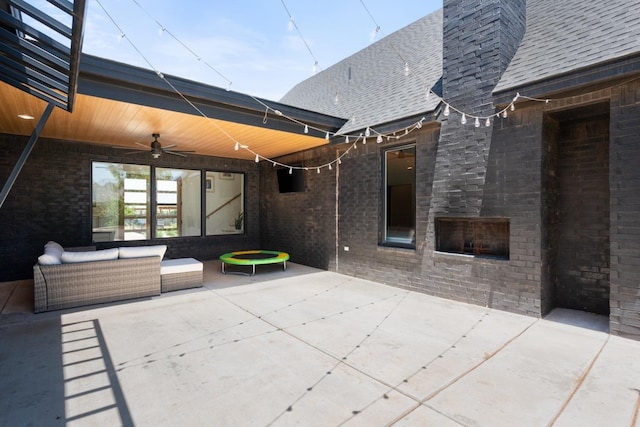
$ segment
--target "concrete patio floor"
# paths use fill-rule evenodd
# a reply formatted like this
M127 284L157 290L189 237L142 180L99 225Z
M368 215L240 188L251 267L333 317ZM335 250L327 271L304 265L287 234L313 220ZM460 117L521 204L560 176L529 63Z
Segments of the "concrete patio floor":
M544 319L536 319L431 297L426 295L290 263L286 273L279 266L259 266L256 276L221 275L218 261L205 262L205 288L169 293L156 298L34 315L30 283L0 285L0 426L343 426L640 426L640 343L607 334L607 318L559 309Z

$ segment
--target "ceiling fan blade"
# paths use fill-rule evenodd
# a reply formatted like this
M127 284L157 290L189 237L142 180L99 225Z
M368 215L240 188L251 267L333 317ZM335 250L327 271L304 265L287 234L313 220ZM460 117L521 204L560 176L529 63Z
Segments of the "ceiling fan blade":
M177 144L169 144L171 145L164 146L161 148L165 149L169 149L177 146Z
M130 151L122 154L128 155L133 154L145 153L149 151L147 150L137 150L135 151Z
M182 153L183 152L177 152L169 150L163 150L164 153L170 154L183 157L187 157L187 155Z
M145 144L143 144L139 142L135 142L135 144L146 148L149 148L149 146Z

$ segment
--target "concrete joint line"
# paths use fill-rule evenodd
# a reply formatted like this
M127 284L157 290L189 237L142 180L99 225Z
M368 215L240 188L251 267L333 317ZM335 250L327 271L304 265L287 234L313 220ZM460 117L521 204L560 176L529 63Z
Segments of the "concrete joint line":
M538 318L527 326L521 331L506 342L492 353L484 357L483 360L478 363L456 377L448 383L422 399L421 404L424 404L469 374L474 371L485 363L491 359L503 350L509 345L513 342L520 337L534 325L539 322L540 319Z
M592 369L596 362L599 358L602 352L609 341L611 335L608 335L606 339L599 350L589 364L585 370L579 378L574 388L556 414L552 419L547 425L549 427L553 426L564 411L577 392Z
M632 421L630 425L630 427L632 427L636 426L639 418L640 412L640 390L636 389L635 390L638 394L638 396L634 410L634 413Z

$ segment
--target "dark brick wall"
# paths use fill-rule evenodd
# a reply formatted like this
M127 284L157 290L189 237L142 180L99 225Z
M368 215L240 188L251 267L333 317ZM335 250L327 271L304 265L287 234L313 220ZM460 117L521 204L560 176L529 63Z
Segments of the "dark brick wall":
M0 282L31 278L33 265L42 253L44 244L51 239L65 246L85 246L91 244L91 164L93 160L115 162L149 164L157 166L209 170L218 170L245 173L245 209L246 215L246 235L191 237L140 242L127 242L126 245L157 244L168 244L167 258L192 257L202 260L214 259L223 253L241 248L259 247L259 195L260 190L259 171L254 162L207 157L194 155L185 159L173 156L164 156L157 160L152 160L146 155L123 156L122 151L96 145L41 139L37 143L0 211L0 224L4 225L0 234ZM0 134L0 181L5 182L27 142L27 138ZM123 243L97 243L97 248L117 247Z
M406 288L417 289L422 285L422 256L427 229L439 129L438 125L433 124L424 127L420 132L415 132L400 140L362 146L345 157L339 171L338 272ZM382 169L382 160L383 150L413 142L416 144L416 249L391 248L379 245L384 227Z
M311 166L325 165L336 159L336 149L330 146L319 149L300 153L278 159L281 163L311 168L304 171L306 192L279 193L278 188L277 168L268 162L261 162L261 194L260 205L261 209L260 234L263 249L281 250L289 253L291 261L323 269L335 269L336 187L337 166L333 166L331 170L323 167L319 173Z
M610 163L611 231L610 314L610 325L612 333L640 340L640 85L636 82L619 88L613 93L611 108Z
M476 0L444 0L443 5L443 76L442 83L444 99L467 112L477 114L491 113L493 109L490 94L515 53L524 34L526 23L526 0L487 0L480 2Z
M603 117L592 117L582 120L560 122L558 141L558 159L557 168L558 194L557 217L559 222L555 237L557 241L556 280L556 306L609 315L609 266L610 262L609 189L609 114Z

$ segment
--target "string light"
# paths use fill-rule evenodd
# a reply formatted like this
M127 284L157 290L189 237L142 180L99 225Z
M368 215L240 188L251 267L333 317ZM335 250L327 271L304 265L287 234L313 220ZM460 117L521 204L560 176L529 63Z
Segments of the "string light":
M442 98L439 99L445 104L444 116L449 116L452 109L461 114L461 124L467 124L467 116L474 119L474 127L480 127L480 119L485 119L485 126L489 127L492 124L490 118L494 116L485 117L470 115L455 108ZM171 88L204 117L208 118L198 107L190 101L171 84L160 71L157 71L131 41L127 37L127 40L157 74L159 78L165 81ZM521 97L534 101L549 103L550 99L539 99L522 96L518 93L510 104L503 110L494 115L497 117L507 118L507 110L515 111L515 102ZM255 154L255 162L259 162L261 157L266 160L270 161L274 167L278 164L282 166L289 167L289 173L292 174L294 167L282 164L263 157L249 149L247 145L242 145L235 141L234 150L237 151L241 148ZM309 129L309 125L301 122L294 118L284 115L281 111L271 108L256 98L252 97L258 102L265 106L267 111L272 110L277 115L304 125L304 133L308 135ZM207 63L202 58L174 36L169 30L157 21L156 22L160 27L161 33L168 33L188 50L192 53L197 61ZM353 144L344 154L347 154L352 148L357 150L357 141L362 137L362 145L366 144L366 138L371 135L371 128L367 126L365 132L365 136L360 135ZM104 8L99 0L98 3L108 16L120 32L119 40L125 39L126 35ZM408 135L409 131L422 128L422 123L425 119L423 118L414 125L404 128L404 135ZM292 16L289 13L289 19L290 30L296 29L300 33ZM408 62L402 58L404 65L404 73L407 77L410 73L410 67ZM210 68L224 78L228 83L227 90L231 89L232 82L228 79L220 74L216 69L207 64ZM382 143L384 134L377 132L376 143ZM336 105L340 102L339 92L335 92L334 102ZM428 88L425 94L425 100L430 100L431 90ZM331 170L331 163L317 167L317 172L320 173L320 168L327 167ZM318 66L318 61L314 59L314 74L317 70ZM325 139L330 140L330 132L325 131ZM221 128L219 128L223 133L233 140L231 136ZM396 135L397 130L393 135L393 139L400 139L400 136ZM349 135L345 135L345 142L350 143ZM304 38L303 39L312 56L314 56ZM387 140L390 141L392 137L386 134ZM376 26L376 33L380 31L380 27ZM339 157L336 162L341 165L341 160ZM355 123L355 116L353 116L351 122ZM136 0L132 1L142 8ZM283 6L286 6L283 0Z

